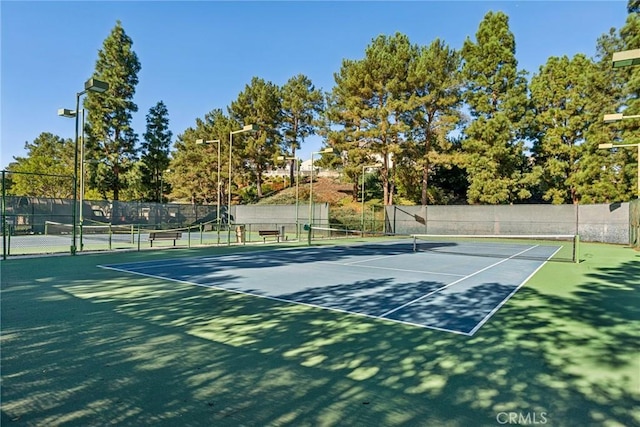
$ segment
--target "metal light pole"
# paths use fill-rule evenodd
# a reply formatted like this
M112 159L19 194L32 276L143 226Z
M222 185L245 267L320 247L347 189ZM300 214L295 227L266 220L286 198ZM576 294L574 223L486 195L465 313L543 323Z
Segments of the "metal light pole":
M85 146L85 134L84 130L85 126L85 110L83 107L82 112L82 129L81 133L80 156L80 188L79 219L79 230L80 234L79 238L80 244L80 251L82 251L84 246L83 239L83 211L85 183L85 179L84 162L85 156L84 152Z
M229 160L228 197L227 215L228 223L228 237L227 244L230 245L231 235L231 231L230 224L231 219L230 210L231 204L232 168L232 150L233 144L232 142L234 134L253 131L257 131L258 129L257 125L253 124L245 125L242 129L230 132L229 145Z
M78 208L77 204L78 176L78 157L79 135L78 129L79 123L80 97L88 92L102 93L109 89L109 84L94 78L91 78L85 82L83 91L76 93L76 107L75 111L64 109L58 110L58 115L66 117L75 117L75 142L74 153L73 196L72 219L72 237L71 254L75 255L77 251L76 225ZM80 225L82 228L82 215ZM82 145L84 146L84 140ZM84 125L83 132L84 134Z
M197 145L204 144L217 143L217 193L216 197L217 205L216 215L217 237L217 242L219 246L220 240L220 234L221 220L220 216L221 206L221 190L221 179L220 181L221 167L220 161L221 159L221 140L219 139L209 140L197 139L196 142Z
M170 169L166 169L160 173L160 185L161 183L160 190L160 196L159 200L160 204L163 204L164 202L164 185L163 187L164 179L164 174L166 173L170 173L173 171Z
M314 154L332 153L334 148L330 147L323 150L311 153L311 172L310 177L311 175L310 185L309 208L309 231L311 235L311 228L313 224L313 185L314 159L313 161Z
M617 52L614 52L612 56L612 68L620 68L640 65L640 49L635 49L633 50L629 50ZM637 147L638 151L638 172L637 195L640 200L640 143L634 144L619 144L608 143L604 144L600 144L599 148L604 149L608 149L622 147ZM614 114L604 114L604 123L610 123L625 119L635 119L640 118L640 115L630 115L626 116L621 113Z
M296 235L296 239L299 239L299 181L299 159L296 157L289 157L279 156L276 160L294 160L294 164L296 169L296 206L295 213Z
M624 148L633 147L637 147L638 155L637 196L640 200L640 143L630 144L624 144L602 143L604 144L599 144L598 148L601 149ZM640 118L640 115L635 115L625 116L622 114L606 114L604 117L604 123L610 123L624 119L629 119Z
M83 249L83 214L84 192L84 183L85 175L84 168L85 158L84 154L85 140L84 134L85 120L85 110L83 107L82 112L82 127L80 147L80 189L79 194L80 198L79 205L79 225L80 231L79 235L80 247L81 252ZM76 110L62 109L58 109L58 116L69 118L76 118L77 112Z
M362 207L361 228L364 236L365 212L365 170L368 169L375 168L379 168L382 166L379 164L375 164L371 165L364 165L362 168L362 182L361 189Z

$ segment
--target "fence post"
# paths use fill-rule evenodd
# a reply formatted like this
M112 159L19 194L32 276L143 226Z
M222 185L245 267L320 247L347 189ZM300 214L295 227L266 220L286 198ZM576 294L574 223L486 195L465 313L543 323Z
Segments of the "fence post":
M6 190L5 192L6 184L5 176L7 171L2 170L2 201L1 205L2 213L2 225L3 247L3 260L6 260L7 254L7 237L6 233L7 229L6 224Z

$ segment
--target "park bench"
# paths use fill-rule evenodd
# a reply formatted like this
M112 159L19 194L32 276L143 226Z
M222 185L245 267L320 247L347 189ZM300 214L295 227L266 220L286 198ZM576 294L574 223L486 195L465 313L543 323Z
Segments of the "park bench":
M280 236L280 231L278 230L259 230L259 236L263 238L263 242L266 242L266 238L270 236L274 236L276 237L278 242L279 242Z
M182 234L181 232L171 231L158 231L154 232L149 232L149 239L151 247L153 247L153 241L158 240L173 240L173 245L175 246L177 240L181 239Z

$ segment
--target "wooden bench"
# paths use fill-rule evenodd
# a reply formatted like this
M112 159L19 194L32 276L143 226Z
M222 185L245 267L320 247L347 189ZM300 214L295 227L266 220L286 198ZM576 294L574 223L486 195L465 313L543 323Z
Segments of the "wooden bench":
M266 238L270 236L276 236L278 243L280 239L280 231L278 230L259 230L259 236L263 238L263 242L266 242Z
M153 241L158 240L173 240L173 245L175 246L177 240L181 239L182 233L173 231L159 231L155 232L149 232L149 239L151 247L153 247Z

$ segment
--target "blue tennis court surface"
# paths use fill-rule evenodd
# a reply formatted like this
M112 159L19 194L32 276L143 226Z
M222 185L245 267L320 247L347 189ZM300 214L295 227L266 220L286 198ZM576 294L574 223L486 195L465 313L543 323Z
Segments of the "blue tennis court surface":
M373 243L345 246L329 246L245 252L232 254L100 266L109 269L200 286L247 294L285 302L301 304L461 334L472 335L544 264L543 260L519 259L515 256L521 249L511 255L499 258L428 252L412 252L412 243L406 240L398 242Z

